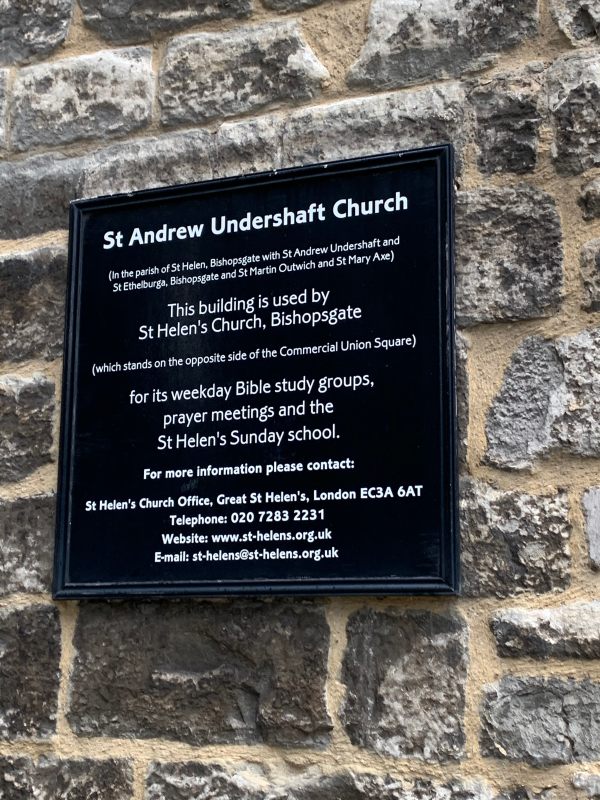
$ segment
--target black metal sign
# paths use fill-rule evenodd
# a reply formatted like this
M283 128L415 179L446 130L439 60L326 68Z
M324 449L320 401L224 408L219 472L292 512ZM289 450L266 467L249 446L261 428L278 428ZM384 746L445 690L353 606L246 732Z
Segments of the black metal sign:
M454 445L451 170L451 146L440 147L73 203L71 212L70 259L54 594L58 597L240 593L445 593L457 590L456 493Z

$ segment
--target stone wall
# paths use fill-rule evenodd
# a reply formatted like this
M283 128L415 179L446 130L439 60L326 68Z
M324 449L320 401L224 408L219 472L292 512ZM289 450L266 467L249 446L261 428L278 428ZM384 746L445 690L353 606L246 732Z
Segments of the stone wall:
M280 800L499 800L600 797L600 543L600 9L597 0L278 0L78 0L14 0L0 8L0 787L2 798L142 800ZM463 587L461 598L272 600L52 603L50 594L68 210L71 199L448 141L457 147L457 292Z

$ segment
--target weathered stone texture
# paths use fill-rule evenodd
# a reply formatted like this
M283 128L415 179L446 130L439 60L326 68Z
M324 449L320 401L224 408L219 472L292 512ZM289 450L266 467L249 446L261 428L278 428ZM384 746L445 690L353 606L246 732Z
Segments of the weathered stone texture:
M329 74L303 39L296 22L276 22L220 33L193 34L176 38L169 45L159 74L159 94L163 123L169 125L183 123L195 123L261 109L272 103L309 100L319 94Z
M143 42L162 34L176 32L199 23L219 19L242 18L248 16L252 8L252 0L143 0L136 2L116 3L112 0L79 0L85 24L106 39L119 44L129 44Z
M66 272L66 248L57 246L50 246L19 253L11 253L0 257L0 360L13 361L40 358L56 358L62 353Z
M482 721L481 746L484 755L525 762L538 767L585 761L597 761L600 754L600 685L587 680L579 682L571 679L528 677L523 678L505 677L498 683L489 687L484 699L481 715Z
M589 242L582 248L580 261L584 295L582 306L586 311L593 312L600 310L600 239L596 239Z
M348 72L348 83L352 86L364 86L377 89L399 87L429 79L460 76L467 72L482 69L494 62L497 55L536 33L538 20L536 0L504 0L491 4L485 0L450 0L444 3L437 0L373 0L368 21L368 37L359 58Z
M0 482L17 481L23 478L39 467L50 462L50 451L52 443L52 422L54 407L54 383L43 375L38 373L26 379L15 375L4 375L0 377Z
M6 138L7 134L6 125L6 121L8 109L7 84L8 76L8 70L4 70L0 69L0 151L6 149Z
M182 133L172 134L158 138L139 139L128 143L115 145L96 152L87 157L82 165L81 196L91 196L124 193L144 189L200 181L212 178L212 135L206 131L193 131Z
M600 40L600 0L551 0L550 5L551 13L561 31L566 35L572 44L579 46L585 46L598 44Z
M536 659L559 658L584 658L591 659L600 657L600 601L576 603L557 608L533 610L521 609L510 609L497 613L491 623L491 628L496 640L498 654L504 657L531 657Z
M458 325L468 326L482 323L550 316L558 310L563 294L562 242L560 221L554 200L544 192L526 185L515 188L484 188L458 194L456 214L456 311Z
M324 2L324 0L263 0L265 6L270 9L280 12L301 11L305 9L313 7Z
M47 739L55 733L59 681L60 635L58 610L50 605L32 605L27 607L0 610L0 739Z
M273 115L270 115L237 123L224 123L216 133L214 173L215 177L226 177L262 171L267 171L280 168L282 164L282 143L285 126L283 120Z
M10 800L88 800L130 800L133 796L133 772L129 763L123 760L111 759L107 760L75 759L67 760L43 757L37 762L29 758L1 757L0 762L0 797Z
M87 604L80 609L75 638L77 654L74 667L69 721L79 735L157 737L194 743L267 743L277 745L317 745L326 743L331 725L325 705L325 687L329 633L323 611L316 606L243 602L227 604L176 603L126 604L119 605Z
M0 595L16 592L25 592L30 593L50 591L54 537L55 497L51 494L44 494L31 497L8 500L0 500L0 538L2 545L0 552Z
M292 115L285 127L283 143L283 166L287 166L339 159L450 142L455 144L458 170L461 166L461 157L465 141L465 94L458 84L452 83L443 86L399 93L390 93L367 98L342 101L328 105L305 109Z
M468 428L469 424L469 390L468 369L467 365L468 357L469 341L460 333L456 334L456 376L457 418L458 461L460 469L466 469L467 463Z
M534 459L556 451L576 456L595 457L600 456L600 329L593 329L552 341L536 336L526 338L513 356L505 373L502 386L489 411L486 428L488 443L486 458L489 463L499 467L518 469L530 468Z
M600 797L600 774L587 773L583 772L579 772L572 776L572 785L577 789L582 789L588 798L595 798Z
M217 764L203 764L194 762L168 764L156 763L152 765L147 779L145 800L179 800L196 797L206 800L310 800L492 800L493 794L486 784L476 781L465 782L453 781L443 784L435 784L427 780L418 780L413 783L384 775L344 772L317 776L299 773L292 781L284 785L266 783L264 776L248 765L238 766L234 773ZM541 796L533 794L529 796L509 793L499 796L496 800L532 800Z
M44 155L17 162L0 162L0 195L2 199L0 206L0 238L10 239L34 235L48 230L68 228L69 201L77 196L77 189L83 160L78 158L65 158Z
M460 513L460 525L462 540L462 592L468 596L515 596L526 592L543 593L567 588L570 580L570 558L569 545L570 529L568 501L564 492L553 495L534 495L512 491L497 490L480 481L468 479L461 482Z
M600 569L600 487L593 487L584 493L583 498L583 506L585 521L585 530L591 565L594 569Z
M549 69L547 75L548 101L553 123L554 141L552 151L557 171L561 174L578 174L592 167L600 165L600 129L597 122L600 111L600 54L595 53L560 56Z
M467 628L461 617L451 614L436 614L426 611L395 612L364 609L352 614L347 626L348 642L343 664L342 679L347 688L341 715L342 722L353 744L373 749L383 754L401 757L415 757L430 761L445 761L462 758L465 739L463 723L467 666Z
M478 165L481 172L487 175L504 172L523 174L534 170L537 161L539 130L543 117L543 94L541 90L543 65L536 63L516 72L504 73L480 83L471 91L469 98L475 113L475 139L478 149Z
M69 28L74 4L72 0L38 0L34 3L29 0L11 0L0 5L0 65L22 64L47 55L56 50L66 38Z
M26 68L19 72L15 81L12 120L11 142L16 149L22 150L41 145L58 145L83 139L111 137L138 130L150 122L154 79L151 67L151 50L146 48L132 48L128 50L105 51Z
M582 215L585 220L595 219L600 217L600 178L596 178L588 183L583 185L578 199L578 203L582 209Z

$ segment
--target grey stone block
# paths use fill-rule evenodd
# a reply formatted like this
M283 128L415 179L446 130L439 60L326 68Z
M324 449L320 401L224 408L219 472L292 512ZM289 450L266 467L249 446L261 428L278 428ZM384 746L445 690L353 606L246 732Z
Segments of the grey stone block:
M162 122L168 125L203 122L219 117L225 117L259 110L273 103L306 101L320 94L322 85L328 77L328 72L305 42L296 22L273 22L220 33L192 34L175 38L169 45L159 74L159 94Z
M582 248L580 262L584 296L582 304L583 309L590 312L600 311L600 239L596 239L589 242Z
M121 44L139 43L164 34L173 33L203 22L221 19L236 19L248 16L252 9L252 0L143 0L139 2L116 3L112 0L80 0L84 23L101 36L109 41Z
M353 744L373 749L382 754L405 758L415 757L428 761L444 762L461 758L464 754L465 737L463 723L468 653L467 648L467 628L461 617L453 614L436 614L426 611L378 611L363 609L351 615L347 627L348 642L343 662L342 679L347 689L341 712L341 720Z
M512 491L500 491L481 481L467 479L461 482L460 513L460 525L462 541L462 589L465 595L476 597L487 596L508 597L530 592L538 594L567 588L570 581L570 560L569 541L571 529L567 496L563 493L552 495L534 495Z
M150 121L154 80L151 64L151 50L146 48L132 48L127 50L105 51L25 68L18 73L13 90L11 143L18 150L44 145L55 146L84 139L109 137L132 132L144 127Z
M481 715L482 722L481 743L483 755L525 762L537 767L586 761L597 761L600 755L600 685L587 680L529 677L506 677L494 685L489 687L484 698Z
M513 188L484 188L458 194L456 214L456 312L458 324L464 326L493 322L546 317L558 311L563 297L563 258L561 225L554 200L544 192L528 186Z
M582 215L585 220L595 219L600 217L600 178L596 178L582 186L581 192L577 202L582 209Z
M457 411L457 434L458 442L457 446L459 467L464 470L467 466L467 455L469 420L469 401L468 356L469 342L459 331L456 336L456 371L455 375L456 383Z
M0 7L0 65L22 64L48 55L56 50L67 36L72 16L73 0L38 0L33 4L28 0L11 0Z
M539 131L544 115L542 64L536 63L518 71L501 74L477 84L468 97L475 111L475 140L478 150L478 165L481 172L487 175L504 172L522 174L532 171L536 167L539 139Z
M583 506L585 521L585 532L588 545L589 557L592 568L596 569L600 569L600 487L593 487L584 493L583 498Z
M463 781L451 780L443 784L423 780L409 781L382 775L346 771L317 775L308 771L294 775L285 785L266 782L263 772L248 764L237 765L235 771L216 764L186 762L182 763L152 763L147 779L145 800L179 800L196 797L206 800L311 800L492 800L493 795L489 787L481 781ZM542 796L507 794L502 796L502 800L531 800Z
M558 26L573 45L582 46L597 45L600 40L600 0L551 0L550 5L551 13Z
M577 658L592 659L600 657L600 601L574 603L556 608L531 610L523 609L509 609L496 614L491 623L491 628L496 640L498 654L504 657L530 657L536 659L561 658Z
M91 154L86 157L82 166L81 195L85 197L123 193L145 189L212 179L213 135L206 131L193 131L166 135L158 138L139 139L123 144L114 145Z
M0 609L0 740L27 739L47 739L55 733L59 682L60 636L58 609L48 605L31 605L26 607Z
M204 800L270 800L274 797L271 787L260 787L260 781L244 774L243 767L238 766L234 773L216 764L192 762L181 762L177 763L151 763L146 782L145 800L179 800L183 797L200 797Z
M536 34L538 22L537 3L533 0L500 0L492 5L484 0L465 0L459 3L441 3L437 0L373 0L368 20L368 37L359 58L348 72L348 83L352 86L364 86L376 89L399 87L431 79L462 76L466 72L482 69L494 63L497 55Z
M0 482L12 482L20 480L38 468L51 461L52 432L54 405L54 383L43 375L37 373L29 378L23 378L16 375L0 375Z
M225 123L218 129L215 140L215 163L214 167L215 177L226 177L249 173L279 169L282 164L282 151L284 131L284 123L282 119L273 115L267 115L259 118L237 123Z
M600 393L598 389L600 378L600 329L593 329L552 341L536 336L526 338L515 352L505 373L500 391L493 401L488 414L486 429L488 444L485 459L495 466L514 469L530 468L536 458L557 452L586 457L600 456Z
M600 797L600 774L588 773L584 772L580 772L573 775L571 781L574 788L583 790L588 798L595 798Z
M17 361L39 358L54 359L62 354L66 279L66 248L59 246L50 246L28 251L0 256L0 360Z
M336 103L304 109L293 114L285 125L283 143L283 166L327 161L451 142L456 146L457 167L460 172L465 141L465 94L456 82L447 85L407 92L382 94L372 97L341 101Z
M128 761L113 759L102 760L84 759L59 759L51 757L42 757L37 762L27 757L0 757L0 796L9 800L97 800L130 800L133 796L133 771Z
M195 603L168 603L84 604L80 609L75 638L76 657L73 672L69 720L73 730L83 736L127 736L176 740L197 744L220 743L264 743L286 746L319 745L327 742L331 726L325 703L329 632L322 609L306 604L240 602L223 604Z
M0 69L0 151L6 149L6 141L7 131L6 127L8 108L7 86L8 74L9 74L8 70Z
M600 55L596 52L591 53L569 54L560 57L552 64L547 73L547 87L549 108L552 118L554 138L552 153L557 171L561 174L578 174L593 167L600 165L600 136L598 132L597 118L600 111Z
M83 160L79 158L66 158L59 156L44 155L16 162L0 162L0 194L2 198L0 205L0 238L11 239L34 235L53 229L67 229L69 217L69 201L78 196L78 188Z
M52 562L54 542L55 496L51 494L41 494L35 496L10 500L0 500L0 538L2 545L0 552L0 596L16 592L34 593L50 591L52 572Z

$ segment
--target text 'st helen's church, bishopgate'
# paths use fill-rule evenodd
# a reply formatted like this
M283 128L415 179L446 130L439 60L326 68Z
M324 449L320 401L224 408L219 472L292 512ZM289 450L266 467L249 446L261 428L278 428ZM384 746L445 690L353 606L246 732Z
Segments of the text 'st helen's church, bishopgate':
M0 798L19 800L556 800L600 798L600 7L595 0L129 0L14 0L0 12Z

